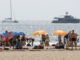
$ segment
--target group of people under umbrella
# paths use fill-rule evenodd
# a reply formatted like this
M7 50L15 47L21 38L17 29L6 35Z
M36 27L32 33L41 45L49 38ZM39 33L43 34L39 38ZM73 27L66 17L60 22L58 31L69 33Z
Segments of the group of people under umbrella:
M30 43L28 44L27 44L28 46L32 41L32 45L33 47L34 39L32 38L28 38L25 33L21 32L17 33L18 32L10 32L6 31L0 34L0 43L1 41L0 45L4 45L4 49L7 43L10 47L10 49L12 45L14 50L14 48L18 49L22 49L24 45L26 45L26 42ZM73 30L68 33L65 32L61 30L57 30L52 33L58 35L58 42L55 46L53 43L53 47L54 45L56 49L61 49L61 48L65 49L63 48L69 49L70 45L71 46L73 50L74 45L76 50L77 44L77 39L78 41L77 37L78 35L73 31L75 30ZM40 30L35 32L30 36L34 36L38 35L42 37L42 39L40 41L40 45L39 46L35 46L34 49L43 49L45 45L48 50L50 40L49 37L48 32L43 30ZM64 42L62 42L61 36L64 36Z
M63 48L69 49L69 47L73 47L71 48L72 50L74 46L76 50L77 49L76 46L77 48L77 43L79 39L76 37L78 36L77 33L74 32L74 30L72 30L68 33L64 32L66 31L61 30L57 30L52 33L58 35L58 43L56 44L51 45L54 46L55 46L56 49L65 49ZM33 36L37 35L41 35L42 37L41 42L40 40L40 45L43 46L45 45L45 47L46 45L48 50L49 43L50 41L49 36L47 31L40 31L42 30L35 32L31 35ZM63 35L64 39L62 41L62 37Z
M52 33L59 35L58 36L58 44L54 47L59 48L64 48L69 49L69 47L73 47L71 49L72 51L74 46L76 50L77 48L77 42L79 41L78 36L77 32L76 34L74 30L69 31L69 33L67 33L61 30L58 30ZM61 36L65 37L64 38L62 43L62 41Z
M28 38L24 32L10 32L6 31L0 34L0 44L2 47L3 45L5 49L7 45L8 46L11 48L12 45L14 50L14 48L18 49L22 49L25 44L26 46L26 41L27 43L29 39L32 43L33 42L33 39L31 38L28 39ZM32 44L32 45L33 45L34 44Z

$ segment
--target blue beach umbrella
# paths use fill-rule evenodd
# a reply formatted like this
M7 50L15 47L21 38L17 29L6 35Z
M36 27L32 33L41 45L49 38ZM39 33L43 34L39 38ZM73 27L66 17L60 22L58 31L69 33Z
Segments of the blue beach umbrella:
M18 32L11 32L11 34L16 35L18 35Z
M0 35L7 36L9 35L7 33L3 33Z
M25 33L23 32L19 32L18 36L19 35L25 36Z

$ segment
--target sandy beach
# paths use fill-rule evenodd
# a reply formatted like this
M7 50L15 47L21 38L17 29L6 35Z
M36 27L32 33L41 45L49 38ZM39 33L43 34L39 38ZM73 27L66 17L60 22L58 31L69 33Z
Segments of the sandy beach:
M1 51L0 54L0 60L80 60L80 51L79 50L75 51L77 50L72 51L64 50L54 50L56 51L52 50L40 51L30 51L24 50L26 51Z

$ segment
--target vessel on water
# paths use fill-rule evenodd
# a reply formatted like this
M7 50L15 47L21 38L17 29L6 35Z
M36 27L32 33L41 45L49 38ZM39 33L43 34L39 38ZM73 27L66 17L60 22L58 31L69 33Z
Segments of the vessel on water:
M10 0L10 17L8 18L4 18L6 19L2 20L2 23L18 23L18 21L17 20L13 20L12 15L13 15L12 12L12 0Z
M12 20L12 18L4 18L6 19L1 22L4 23L18 23L18 21L16 20Z
M80 19L75 18L71 15L67 14L69 13L67 11L66 14L63 18L57 17L56 16L52 22L53 23L80 23Z

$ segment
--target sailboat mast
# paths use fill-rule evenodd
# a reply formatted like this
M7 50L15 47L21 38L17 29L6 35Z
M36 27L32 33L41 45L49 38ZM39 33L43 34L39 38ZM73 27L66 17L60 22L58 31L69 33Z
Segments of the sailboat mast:
M10 0L10 17L12 21L12 0Z

